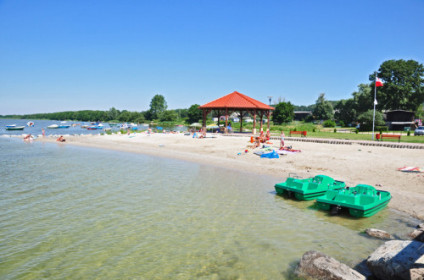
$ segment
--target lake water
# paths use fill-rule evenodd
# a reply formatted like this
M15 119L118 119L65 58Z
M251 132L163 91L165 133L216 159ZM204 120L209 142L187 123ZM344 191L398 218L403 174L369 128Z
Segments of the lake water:
M254 175L226 169L172 159L166 159L136 154L85 148L53 143L25 143L19 138L2 136L0 143L0 279L240 279L290 279L291 272L303 253L309 250L319 250L353 266L369 255L382 242L365 236L360 232L369 227L376 227L403 237L418 222L405 215L387 208L371 218L353 219L346 217L332 217L314 208L313 202L297 202L275 195L273 185L283 179Z
M76 124L76 126L67 128L50 129L46 128L50 125L55 124L61 125L61 121L47 120L38 120L16 119L0 119L0 135L20 135L24 134L41 135L42 133L42 128L45 128L45 135L65 135L88 134L97 134L104 133L104 130L87 130L86 128L82 128L81 125L91 125L91 122L78 122L68 121L65 123L69 125ZM6 125L12 125L14 124L17 126L25 126L24 130L6 130ZM104 128L110 128L114 131L119 131L119 126L110 127L108 123L103 123ZM148 125L139 125L138 128L140 130L144 130L148 129ZM34 127L28 127L27 124L30 121L34 123ZM186 129L186 127L180 128L176 127L172 130L179 130Z

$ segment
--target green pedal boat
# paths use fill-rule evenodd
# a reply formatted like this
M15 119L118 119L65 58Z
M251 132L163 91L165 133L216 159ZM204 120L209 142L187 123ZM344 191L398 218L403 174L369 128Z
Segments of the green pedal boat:
M330 190L320 197L317 200L318 207L323 210L331 211L331 214L336 214L343 208L347 208L351 216L358 217L369 217L375 214L387 206L391 198L391 194L386 191L377 190L371 186L363 184L360 184L355 187L349 188L349 187L339 190Z
M302 179L293 177L289 177L286 181L275 185L275 189L278 195L287 195L290 197L294 195L296 199L301 200L312 200L325 194L327 191L341 189L345 187L345 183L324 175L318 175L312 178Z

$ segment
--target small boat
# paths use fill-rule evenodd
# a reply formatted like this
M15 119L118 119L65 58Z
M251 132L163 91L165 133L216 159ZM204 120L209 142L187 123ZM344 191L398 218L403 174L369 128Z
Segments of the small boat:
M15 126L6 126L6 130L24 130L25 126L19 126L13 125Z
M57 126L59 127L57 128L68 128L72 125L63 124L61 124Z
M30 121L27 123L28 128L29 127L34 127L34 122Z
M101 124L98 124L96 125L89 126L88 125L87 130L95 130L102 129L105 127Z
M290 197L294 195L295 198L299 200L311 200L324 195L327 191L332 190L336 190L341 189L345 187L345 183L340 181L335 180L329 176L323 175L318 175L314 177L310 178L304 179L289 176L286 181L275 185L276 193L282 195L287 195Z
M11 128L16 127L16 124L11 124L13 125L6 125L6 128Z
M55 124L53 124L46 127L50 129L55 129L59 128L59 125Z
M356 186L351 188L347 187L339 190L330 190L326 192L324 196L319 197L317 200L318 207L323 210L331 211L331 214L336 214L343 208L347 208L351 216L358 217L369 217L375 214L387 206L391 198L391 194L387 191L377 190L372 186L363 184L359 184Z

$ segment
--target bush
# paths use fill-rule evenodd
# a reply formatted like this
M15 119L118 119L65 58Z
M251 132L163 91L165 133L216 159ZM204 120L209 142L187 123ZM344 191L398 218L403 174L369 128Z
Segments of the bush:
M335 129L334 127L334 133L338 132L337 131L336 127Z
M326 127L335 127L336 125L335 121L331 120L327 120L323 122L323 126Z
M407 136L410 136L410 130L407 131Z
M343 121L339 121L339 124L341 127L345 127L345 123Z
M314 132L316 132L316 128L314 126L313 131Z
M355 130L356 135L357 134L359 133L359 129L357 127Z
M383 131L388 131L388 126L377 126L376 125L375 130L378 130L380 133L381 135Z

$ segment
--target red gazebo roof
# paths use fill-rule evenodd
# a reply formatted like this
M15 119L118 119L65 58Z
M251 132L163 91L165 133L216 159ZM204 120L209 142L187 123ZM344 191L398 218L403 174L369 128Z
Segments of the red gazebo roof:
M203 109L226 109L224 108L233 109L251 109L270 110L274 110L274 108L261 102L247 96L236 91L220 98L203 105L198 108Z

